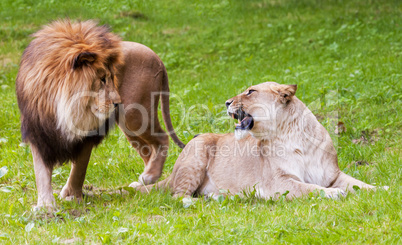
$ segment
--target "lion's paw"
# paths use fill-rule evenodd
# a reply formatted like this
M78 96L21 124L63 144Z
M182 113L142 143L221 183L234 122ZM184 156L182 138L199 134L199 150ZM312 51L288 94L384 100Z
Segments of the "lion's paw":
M143 185L147 185L155 183L159 178L159 176L155 176L150 174L144 173L142 173L139 177L138 182L139 182Z
M32 207L32 211L36 213L40 213L44 212L46 213L50 213L56 210L56 207L54 206L37 206L37 205Z
M377 191L379 189L385 190L386 192L389 188L389 186L368 186L370 187L365 187L370 190Z
M128 186L134 188L135 190L138 186L139 187L143 186L143 184L139 182L133 182Z
M82 190L76 191L71 190L71 189L66 186L64 186L60 193L59 198L66 201L71 201L76 200L77 202L81 202L82 200Z
M64 198L63 196L63 200L68 201L74 201L75 200L75 196L65 196Z
M37 205L32 208L32 211L35 212L43 212L41 211L47 212L51 212L57 209L56 208L55 200L54 199L46 202L42 202L38 201Z
M338 199L343 196L343 197L347 195L347 193L341 189L339 188L326 188L322 190L325 192L325 197L331 199Z

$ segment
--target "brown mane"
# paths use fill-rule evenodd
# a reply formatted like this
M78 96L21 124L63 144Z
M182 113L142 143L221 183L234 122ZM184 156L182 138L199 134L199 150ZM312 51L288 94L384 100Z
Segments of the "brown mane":
M96 145L100 143L104 135L85 136L80 138L74 139L69 138L59 114L65 109L68 99L77 93L92 90L94 80L100 70L107 70L115 74L118 66L122 64L123 55L121 49L121 41L119 37L111 33L107 26L99 26L93 21L72 22L69 20L56 20L33 35L34 38L23 53L16 82L18 104L21 111L21 129L23 140L32 144L40 151L45 162L50 165L71 160L77 153L86 141L93 141ZM90 97L82 97L73 108L82 112L88 105Z

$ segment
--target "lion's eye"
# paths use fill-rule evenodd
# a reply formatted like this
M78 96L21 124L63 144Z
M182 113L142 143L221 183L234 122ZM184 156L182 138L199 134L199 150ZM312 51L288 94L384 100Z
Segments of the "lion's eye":
M102 83L106 83L106 77L105 76L101 78Z
M250 95L252 93L256 91L257 90L250 89L247 93L246 95Z

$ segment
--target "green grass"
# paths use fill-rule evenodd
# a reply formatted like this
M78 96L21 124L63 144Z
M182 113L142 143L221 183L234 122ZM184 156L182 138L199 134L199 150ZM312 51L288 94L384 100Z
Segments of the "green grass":
M402 179L401 163L402 53L402 5L400 1L339 1L287 0L207 1L163 0L159 1L107 0L70 1L38 0L1 0L0 5L0 167L7 167L8 172L0 178L0 244L99 243L155 243L178 244L203 243L225 244L229 243L362 244L400 244L402 225L401 193ZM151 48L161 57L167 68L172 93L171 110L174 124L180 138L187 142L196 134L208 132L224 133L233 131L233 123L225 114L224 101L251 85L270 80L300 86L296 95L307 104L330 132L337 146L340 168L347 173L367 183L391 186L389 191L368 192L360 191L338 201L307 197L290 201L264 201L252 197L241 199L235 197L221 202L200 200L188 208L165 193L153 192L149 196L137 193L126 196L105 194L111 190L117 190L137 179L143 168L142 160L129 145L120 131L116 129L92 154L85 185L94 188L95 194L86 198L83 205L57 200L59 210L52 214L37 214L30 210L37 200L31 153L29 148L21 144L19 116L15 93L15 82L20 56L31 39L30 35L52 19L68 17L75 19L97 19L127 40L143 43ZM54 171L53 188L60 191L67 179L70 167L66 165ZM168 176L180 151L172 145L162 178ZM332 133L338 120L345 123L347 131L338 136ZM368 140L352 143L363 136ZM356 165L358 161L369 164Z

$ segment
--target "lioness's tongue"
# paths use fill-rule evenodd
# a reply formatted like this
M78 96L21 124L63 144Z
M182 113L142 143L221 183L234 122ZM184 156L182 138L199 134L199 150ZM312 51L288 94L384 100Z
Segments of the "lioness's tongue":
M251 129L249 128L253 121L252 117L247 116L238 124L234 124L236 125L235 129L242 129L240 130Z

